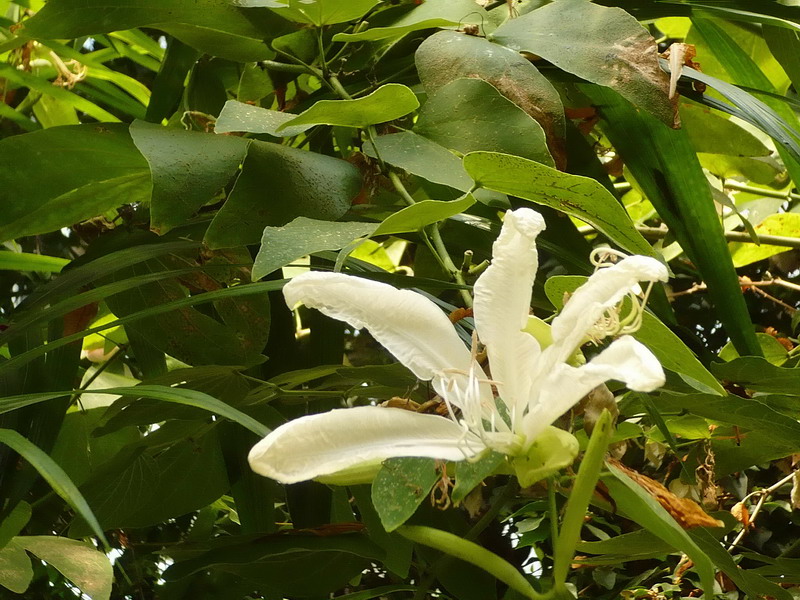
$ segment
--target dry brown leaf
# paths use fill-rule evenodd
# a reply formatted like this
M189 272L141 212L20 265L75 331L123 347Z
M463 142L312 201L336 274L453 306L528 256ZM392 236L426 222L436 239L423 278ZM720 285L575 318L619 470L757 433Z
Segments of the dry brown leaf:
M636 471L613 459L608 459L608 462L621 470L650 494L677 522L683 529L690 529L696 527L722 527L724 523L710 516L693 500L676 496L660 483Z
M751 523L749 511L746 506L743 502L739 502L730 509L731 514L747 529L751 527L752 521Z
M800 471L795 471L793 475L792 486L790 497L791 504L794 509L800 509Z

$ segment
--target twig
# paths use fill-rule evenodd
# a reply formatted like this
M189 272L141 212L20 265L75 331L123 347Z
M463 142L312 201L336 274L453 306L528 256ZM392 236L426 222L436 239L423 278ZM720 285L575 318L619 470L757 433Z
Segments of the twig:
M741 502L743 503L750 498L758 495L759 499L753 511L750 516L750 522L753 523L764 504L766 499L781 487L789 482L795 477L795 473L794 471L770 487L752 492L743 498ZM730 552L738 545L746 534L748 529L745 525L742 529L732 543L728 546L727 551Z

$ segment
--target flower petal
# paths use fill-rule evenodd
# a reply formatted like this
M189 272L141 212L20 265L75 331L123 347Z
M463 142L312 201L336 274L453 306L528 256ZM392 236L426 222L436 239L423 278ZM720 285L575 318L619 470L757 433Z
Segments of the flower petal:
M307 416L296 419L274 430L251 449L248 458L251 468L257 473L284 483L294 483L349 470L380 464L384 460L394 457L427 457L455 461L473 457L486 449L478 438L470 434L465 436L463 429L452 420L435 415L417 413L401 409L363 406Z
M299 303L319 310L328 316L348 323L355 328L366 328L377 341L420 379L433 381L434 388L441 395L445 394L445 382L441 379L449 379L454 371L460 371L465 379L472 362L470 352L458 336L447 316L433 303L422 295L409 290L400 290L387 284L337 273L309 272L294 278L283 289L287 304L292 307Z
M613 342L604 350L587 364L576 368L563 363L546 376L538 387L538 402L533 410L526 415L524 426L526 440L531 441L547 426L577 403L593 389L602 383L612 379L625 383L630 390L648 392L662 386L665 381L664 371L657 358L642 344L630 336L623 336Z
M572 295L561 312L552 322L553 345L545 349L544 368L548 370L556 363L566 361L583 341L587 333L603 314L605 310L613 307L641 281L667 281L668 272L665 266L654 258L642 256L629 256L613 266L598 270Z
M527 325L534 279L538 268L538 257L535 240L538 235L545 227L544 219L536 211L526 208L506 212L501 232L493 246L493 256L491 264L474 284L474 316L477 330L481 341L486 346L493 379L499 382L498 391L510 410L515 404L527 401L535 363L540 353L540 346L534 337L522 331ZM513 413L522 417L524 406L518 406Z

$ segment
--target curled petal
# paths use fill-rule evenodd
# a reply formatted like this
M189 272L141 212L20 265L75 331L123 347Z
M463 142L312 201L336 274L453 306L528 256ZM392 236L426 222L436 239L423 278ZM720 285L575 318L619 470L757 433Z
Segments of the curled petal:
M348 323L355 328L366 328L377 341L420 379L433 381L437 393L444 394L443 372L453 373L461 372L465 378L471 363L471 353L460 339L448 318L435 304L420 294L407 290L400 290L389 285L357 277L336 273L310 272L294 278L283 289L287 304L292 308L299 303L319 310L328 316Z
M501 232L494 244L492 263L474 284L474 316L480 339L486 346L492 372L492 378L499 382L499 393L510 409L516 404L526 402L534 365L540 353L540 346L534 337L522 331L527 326L533 283L538 267L538 257L536 247L536 237L545 227L544 219L536 212L526 207L506 213ZM523 406L519 406L517 410L521 418Z
M642 344L630 336L623 336L613 342L603 351L588 363L578 368L562 363L547 376L538 388L539 401L531 412L526 416L524 424L526 439L532 440L547 426L577 403L587 394L600 384L612 379L625 383L630 390L648 392L661 387L665 381L664 371L657 358Z
M251 449L248 458L251 468L257 473L283 483L293 483L337 474L343 471L358 472L370 467L378 467L383 460L394 457L425 457L456 461L472 457L484 450L484 446L474 435L466 434L461 427L447 418L400 409L365 406L301 417L274 430Z
M546 368L557 362L562 362L568 359L584 339L586 335L607 309L614 307L623 297L634 289L640 281L667 281L668 272L665 266L654 258L642 256L631 256L610 267L598 270L572 295L561 312L552 322L552 332L554 344L546 350Z

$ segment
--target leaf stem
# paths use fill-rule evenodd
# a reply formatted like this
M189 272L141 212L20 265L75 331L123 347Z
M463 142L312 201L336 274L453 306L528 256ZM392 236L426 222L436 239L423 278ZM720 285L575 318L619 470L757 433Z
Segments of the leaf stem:
M542 600L552 597L548 594L542 594L534 590L524 576L515 566L475 543L448 532L424 526L417 526L405 525L395 530L402 536L414 542L431 547L446 553L451 556L479 567L524 596L532 600Z
M605 409L596 424L570 494L560 533L556 543L554 563L554 589L557 597L571 597L566 587L566 580L580 535L587 509L599 477L607 447L613 430L612 415Z

